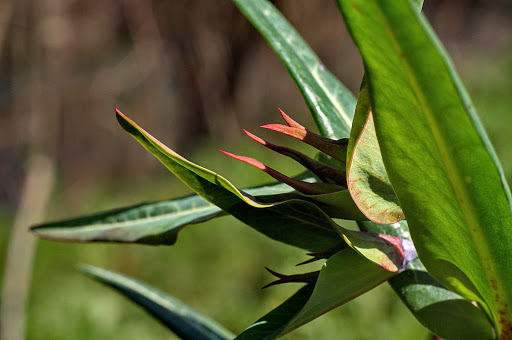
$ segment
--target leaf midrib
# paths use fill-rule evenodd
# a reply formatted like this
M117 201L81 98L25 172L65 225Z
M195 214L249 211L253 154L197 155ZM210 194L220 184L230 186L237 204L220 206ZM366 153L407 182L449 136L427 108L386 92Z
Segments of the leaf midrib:
M39 231L43 232L46 231L61 230L65 230L69 233L69 229L74 229L82 231L107 230L121 227L125 227L131 224L138 227L140 223L141 224L149 223L154 222L160 220L167 220L181 217L190 214L194 214L198 212L208 211L209 210L221 212L222 210L212 205L213 206L200 208L195 209L183 210L176 213L168 213L156 216L140 217L134 219L130 219L122 221L117 221L110 223L106 221L84 225L75 226L67 227L58 227L58 226L47 228ZM202 214L199 218L204 217Z
M456 165L447 148L445 139L442 135L440 127L436 120L432 109L423 93L422 89L407 59L407 55L401 48L397 40L391 25L382 11L380 5L377 5L378 9L378 14L385 24L387 32L394 47L399 56L404 56L401 61L412 86L412 88L424 112L429 125L431 134L436 142L436 146L446 170L446 176L451 186L456 204L462 211L461 217L466 223L466 230L480 259L493 259L489 247L484 246L490 243L485 242L486 238L479 225L479 220L475 213L465 204L461 204L461 200L464 202L472 202L471 197L467 191L461 179L460 173ZM488 261L491 270L483 270L483 262L480 260L480 266L485 276L488 283L490 283L491 279L489 272L496 277L500 277L495 266L495 261ZM501 283L497 286L502 294L503 290ZM478 232L469 232L472 228Z

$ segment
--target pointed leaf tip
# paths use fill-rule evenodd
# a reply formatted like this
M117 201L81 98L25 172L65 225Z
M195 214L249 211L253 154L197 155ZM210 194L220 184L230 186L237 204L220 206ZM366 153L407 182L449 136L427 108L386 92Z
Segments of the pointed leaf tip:
M339 191L345 189L341 186L336 184L328 183L311 183L291 178L275 170L252 158L248 157L235 155L225 151L219 150L219 151L228 156L246 163L251 165L263 171L277 180L290 186L296 190L304 194L309 195L317 195Z
M255 135L244 129L243 128L244 133L252 139L262 145L267 146L268 142L267 142L261 138Z
M302 127L302 128L291 126L287 126L280 124L267 124L260 127L284 134L304 142L312 146L318 150L334 158L342 163L346 163L346 152L347 146L346 140L343 139L339 140L333 140L314 133Z
M300 152L290 148L273 144L268 142L246 130L243 130L249 137L264 146L270 149L293 159L314 173L325 182L327 182L327 178L342 186L347 187L346 178L346 174L344 170L321 162L314 159Z
M295 121L290 117L282 110L279 107L278 109L281 115L285 121L288 125L288 126L297 128L301 129L305 129L305 127Z
M261 170L266 171L268 167L267 167L262 163L258 161L255 159L248 157L235 155L231 153L222 150L218 150L222 153L230 157L241 161L251 165Z

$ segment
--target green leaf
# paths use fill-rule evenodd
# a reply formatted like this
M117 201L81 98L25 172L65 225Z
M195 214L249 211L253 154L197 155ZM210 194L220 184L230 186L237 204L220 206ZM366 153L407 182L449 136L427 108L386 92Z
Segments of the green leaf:
M418 15L406 0L387 1L369 0L346 0L339 3L352 36L362 54L365 66L377 134L387 172L407 218L413 239L421 259L429 272L444 285L467 298L478 302L487 313L495 326L499 337L507 337L512 330L512 264L509 260L512 243L512 220L509 190L498 162L470 101L441 45L422 16Z
M347 161L348 166L347 177L348 188L353 199L357 206L371 221L382 224L388 224L395 223L404 219L404 215L390 182L383 162L378 141L375 132L372 114L368 107L363 111L356 110L356 117L358 118L354 123L349 144L348 154L350 157ZM364 122L361 130L358 121L360 112ZM366 91L364 88L358 97L366 96Z
M35 226L30 229L38 236L62 241L95 242L119 242L138 243L156 245L171 245L176 242L179 231L187 225L203 222L216 217L225 215L221 209L196 194L181 198L143 204L117 209L82 217L47 223ZM261 196L263 201L274 195L282 195L291 191L290 187L282 183L274 183L272 184L246 189L247 193L257 196ZM303 180L312 181L316 179L305 174L297 176Z
M349 137L350 125L355 105L355 100L352 94L328 71L308 45L274 6L268 0L232 0L235 4L267 41L279 57L296 83L305 99L323 136L338 138ZM343 124L329 124L330 121L339 121Z
M396 273L390 272L366 260L350 248L346 248L329 258L322 268L316 284L311 296L302 309L286 326L281 334L285 334L301 326L323 314L339 306L364 293L393 277Z
M277 338L291 320L303 307L310 297L313 291L314 284L308 284L302 288L280 305L259 319L234 339L239 340L249 340L258 339L269 340Z
M408 245L410 241L378 234L363 234L345 229L338 225L316 205L304 200L296 199L273 203L265 203L257 200L252 196L235 188L230 182L213 172L190 162L167 147L150 135L117 110L117 117L122 127L128 132L156 157L175 175L197 193L214 204L268 236L283 242L316 252L321 252L339 248L341 242L336 236L336 231L344 238L347 243L365 257L391 271L402 271L417 253Z
M96 241L109 242L129 242L155 245L160 244L172 245L176 242L179 230L189 224L204 222L215 217L224 215L220 209L197 195L187 197L151 203L145 203L133 206L82 217L38 225L30 229L37 235L44 238L67 241L92 242Z
M182 302L171 296L157 289L137 280L115 272L88 265L84 265L79 268L85 274L98 281L111 287L145 309L182 339L189 339L194 340L198 339L211 340L233 339L234 335L212 320L198 313Z
M493 328L486 315L482 310L457 294L447 289L431 277L418 259L411 264L409 269L390 279L390 284L399 296L422 324L439 337L445 339L494 339Z

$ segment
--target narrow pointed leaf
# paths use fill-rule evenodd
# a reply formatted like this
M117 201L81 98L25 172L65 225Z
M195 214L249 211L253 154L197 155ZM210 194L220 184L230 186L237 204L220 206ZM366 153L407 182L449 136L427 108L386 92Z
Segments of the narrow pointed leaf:
M325 67L307 44L274 6L268 0L232 0L235 4L267 41L279 57L296 83L312 112L322 135L329 137L345 138L349 136L351 118L355 107L355 100L353 96ZM335 120L345 123L332 125L326 122Z
M343 163L346 161L347 144L346 139L334 140L316 134L306 129L302 128L292 127L279 124L268 124L260 127L281 133L297 139L306 143L314 147L318 150L334 158Z
M470 101L441 45L422 16L418 15L406 0L389 1L367 0L346 0L339 3L350 31L364 59L376 130L387 172L409 223L411 234L422 261L432 275L446 286L469 299L477 301L488 314L497 329L498 337L511 338L512 327L512 264L509 260L512 243L512 220L509 190L498 162Z
M322 179L329 179L340 185L347 187L345 170L343 169L326 164L312 158L296 150L286 147L270 143L255 135L245 130L243 131L252 139L262 145L270 149L293 159Z
M216 340L233 339L234 335L212 320L198 313L177 299L155 288L137 280L115 272L88 265L84 265L79 268L83 273L98 281L111 287L145 309L182 339L199 340Z
M61 221L42 224L31 228L34 233L40 237L64 241L91 242L99 241L104 242L128 242L148 244L164 244L171 245L176 242L178 234L182 227L190 224L203 222L218 216L225 215L222 210L199 196L193 195L188 197L151 203L146 203L87 216Z
M40 237L63 241L86 242L117 242L136 243L156 245L171 245L176 242L179 231L184 227L191 224L201 223L213 218L226 215L221 209L197 195L192 195L186 197L137 205L113 210L87 216L42 224L32 227L31 231ZM275 195L280 195L291 191L290 187L280 182L267 185L246 189L247 193L256 196L261 195L265 198ZM315 181L315 177L304 174L297 177L302 180Z
M220 150L224 154L235 159L243 162L253 166L263 171L275 179L282 182L287 184L291 187L300 192L309 195L318 195L328 193L336 192L340 191L344 189L343 187L337 184L331 183L312 183L299 180L289 177L275 170L252 158L244 156L240 156L236 155Z

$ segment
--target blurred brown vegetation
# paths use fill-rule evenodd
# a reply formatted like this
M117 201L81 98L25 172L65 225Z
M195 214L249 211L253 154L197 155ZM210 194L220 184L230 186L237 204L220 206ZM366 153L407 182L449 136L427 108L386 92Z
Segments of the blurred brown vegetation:
M133 143L124 137L113 118L113 108L117 107L135 118L151 132L179 151L193 147L204 138L215 138L225 142L239 135L240 127L251 127L273 117L278 106L295 115L304 116L307 109L284 69L259 35L228 0L194 1L175 0L157 1L142 0L86 1L44 0L40 1L1 1L0 6L0 118L0 204L13 208L18 199L27 154L34 151L50 155L57 164L58 174L81 186L86 186L96 179L114 175L123 177L158 171L159 167ZM478 53L491 53L511 44L512 21L511 2L466 0L434 1L425 0L425 12L458 64ZM274 2L300 31L330 69L355 92L361 78L362 68L356 51L347 35L333 1L283 1Z

